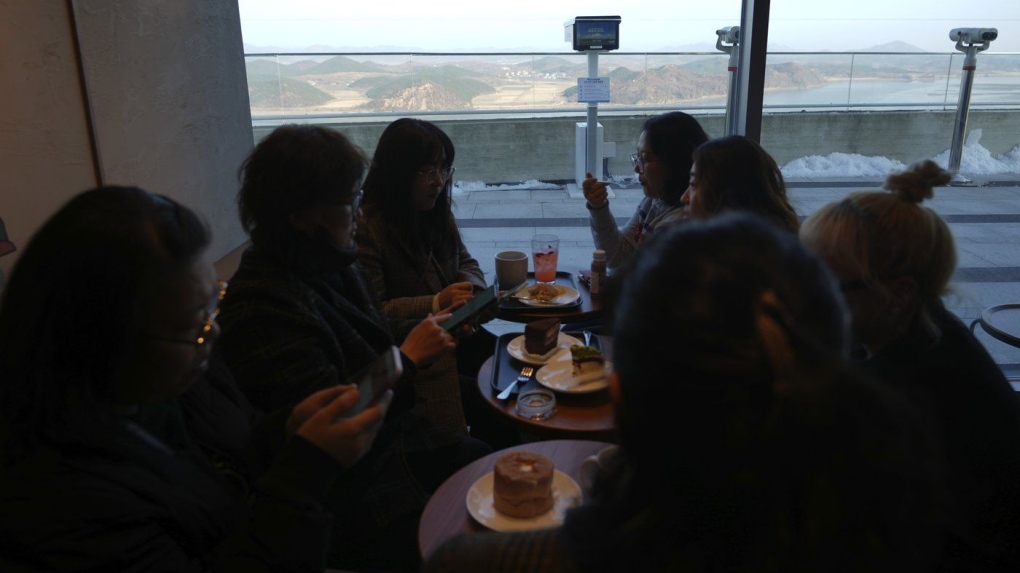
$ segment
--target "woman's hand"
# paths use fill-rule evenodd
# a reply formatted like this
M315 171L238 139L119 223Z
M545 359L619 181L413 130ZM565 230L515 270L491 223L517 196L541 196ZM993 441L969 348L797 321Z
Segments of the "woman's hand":
M335 459L346 468L352 466L368 452L382 424L393 395L392 391L387 391L377 403L350 417L342 417L357 404L361 393L355 385L338 385L314 393L295 406L287 422L287 428L297 427L296 433Z
M586 173L586 178L582 184L582 191L587 201L591 208L596 209L603 207L608 203L608 195L607 184L604 182L600 182L590 173Z
M427 318L413 328L408 334L400 348L401 352L411 359L415 365L421 367L430 365L439 359L442 355L456 347L456 341L453 335L439 325L449 319L450 314L442 314L434 316L430 313Z
M436 295L439 309L447 309L455 305L459 306L468 301L473 297L473 288L470 282L464 281L451 284L446 287Z

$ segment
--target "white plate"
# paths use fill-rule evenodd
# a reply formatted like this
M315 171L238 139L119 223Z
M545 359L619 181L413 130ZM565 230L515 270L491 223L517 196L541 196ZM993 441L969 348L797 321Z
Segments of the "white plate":
M553 508L541 515L533 518L515 518L504 515L495 509L493 495L494 473L490 472L476 481L469 490L466 497L466 505L471 516L482 525L500 532L538 529L554 527L562 524L566 510L579 504L582 498L582 493L578 484L569 476L558 470L554 470L552 489L554 503Z
M567 349L574 344L582 345L581 341L574 337L560 332L556 347L548 353L540 356L527 353L524 348L524 335L515 338L510 341L507 346L507 350L509 355L523 362L534 365L543 365L553 359L555 355Z
M563 306L575 303L581 295L576 289L562 285L554 284L552 286L557 287L558 295L554 298L547 301L542 301L530 298L529 297L531 290L537 285L532 285L517 292L513 297L526 305L538 307L552 307Z
M542 385L557 392L580 394L594 392L608 387L608 376L612 371L612 363L606 360L604 369L602 373L591 373L577 377L573 374L572 358L569 350L557 354L536 373L535 378Z

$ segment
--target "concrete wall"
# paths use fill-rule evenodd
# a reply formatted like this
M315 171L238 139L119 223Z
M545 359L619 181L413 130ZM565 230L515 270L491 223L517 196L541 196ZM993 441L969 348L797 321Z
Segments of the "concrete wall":
M825 113L790 113L767 115L763 118L762 143L780 165L801 157L838 152L887 157L908 164L935 156L950 148L956 117L955 112L829 112ZM491 183L518 182L526 180L565 181L574 179L575 126L584 116L556 118L510 118L451 120L429 117L449 134L457 147L457 180ZM1005 153L1020 144L1020 111L970 111L967 132L982 129L981 145L996 155ZM600 116L606 141L615 143L616 153L609 163L609 174L629 174L633 172L629 159L646 116ZM375 122L333 123L329 125L344 132L370 155L382 131L392 118ZM721 115L705 115L698 118L711 137L723 135L724 119ZM260 140L272 127L255 127L255 139Z
M0 212L11 240L23 250L34 231L74 194L101 183L135 185L173 197L203 214L214 228L213 256L222 256L245 240L235 213L236 169L253 144L238 9L235 1L179 0L80 0L74 1L0 0L0 171ZM95 129L95 145L90 140L85 102L91 103ZM80 83L74 33L76 28L86 84ZM0 271L9 272L17 253L0 259Z

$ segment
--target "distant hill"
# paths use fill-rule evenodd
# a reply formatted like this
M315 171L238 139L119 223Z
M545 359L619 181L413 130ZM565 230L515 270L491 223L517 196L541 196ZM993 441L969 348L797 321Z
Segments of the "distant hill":
M248 73L248 90L251 107L273 108L310 107L324 104L336 98L303 81L284 77L278 78L275 74L256 74Z
M855 50L861 52L925 52L927 51L903 41L894 41L862 49Z
M482 76L475 72L454 66L443 66L438 68L426 68L417 70L412 74L385 75L371 76L350 82L349 88L363 91L366 96L374 101L362 106L371 109L384 109L397 108L401 105L410 106L404 109L467 109L471 107L471 101L474 97L495 92L495 88L487 83L473 78ZM439 107L413 107L426 102Z
M562 57L556 56L545 56L537 59L532 62L522 63L522 65L532 64L535 71L539 72L548 73L568 72L582 68L586 68L586 64L580 64Z
M711 73L701 73L686 66L679 66L670 64L644 72L631 70L621 67L610 73L613 103L632 105L653 105L679 101L688 101L727 94L729 78L724 70L713 69ZM767 66L765 84L766 89L779 89L813 87L823 85L827 81L814 69L795 62ZM563 92L563 98L577 100L577 87L573 86Z
M381 66L371 63L366 63L358 62L348 57L342 56L336 56L303 70L299 75L326 75L334 73L357 72L374 72L381 71Z
M800 89L824 85L826 81L817 69L793 62L781 64L766 66L765 89L782 89L793 88Z
M403 88L395 84L390 84L373 93L373 100L358 107L369 111L414 110L429 110L442 109L451 110L472 108L470 100L466 100L463 96L448 89L445 85L441 85L431 82L418 83L413 86L407 86L406 81Z
M289 75L290 70L289 66L280 66L275 60L263 59L253 59L246 61L246 71L249 76L258 75L274 75L279 74L285 76Z
M670 64L652 70L638 72L619 67L610 74L613 103L632 105L653 105L692 100L711 96L724 95L728 87L727 78L708 76L692 72L682 67ZM577 87L573 86L563 91L563 97L569 101L577 99Z
M318 62L311 60L302 60L286 63L280 63L275 59L254 58L246 61L246 69L249 75L254 74L260 74L279 75L283 77L294 77L306 74L309 70L317 67L326 62ZM375 71L376 68L371 68L370 71Z

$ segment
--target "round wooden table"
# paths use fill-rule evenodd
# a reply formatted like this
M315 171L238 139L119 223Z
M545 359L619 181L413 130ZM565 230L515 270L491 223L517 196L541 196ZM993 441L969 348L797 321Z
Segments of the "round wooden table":
M478 389L486 403L494 409L507 421L523 432L537 436L543 439L587 439L613 442L617 441L614 412L608 389L586 394L567 394L556 391L557 413L547 420L533 420L519 416L515 410L516 394L505 400L498 400L491 384L494 357L490 357L482 364L476 379ZM537 381L527 383L526 388L538 387ZM608 337L603 337L603 344L608 344Z
M431 497L421 517L418 533L419 546L423 559L427 559L444 541L460 533L470 533L487 530L484 526L476 522L469 514L466 503L468 491L476 481L493 470L496 458L508 452L523 451L539 453L551 459L556 469L578 481L578 472L581 462L587 457L613 444L598 441L576 440L554 440L522 444L490 454L466 466L445 481Z

